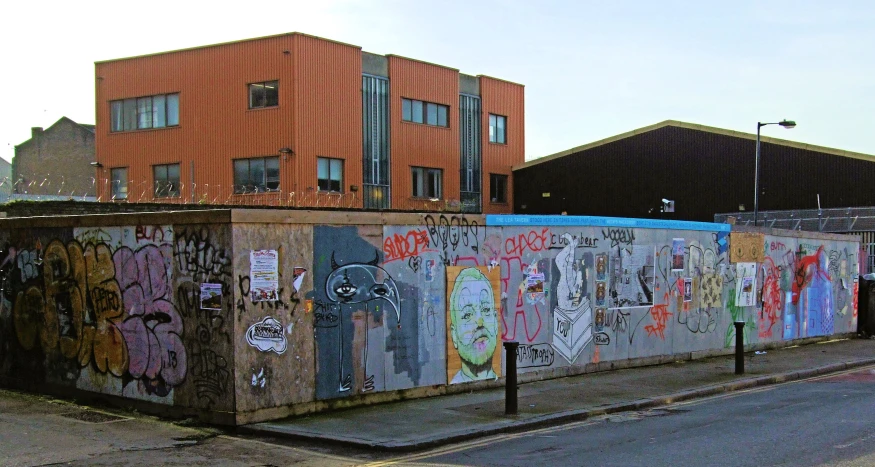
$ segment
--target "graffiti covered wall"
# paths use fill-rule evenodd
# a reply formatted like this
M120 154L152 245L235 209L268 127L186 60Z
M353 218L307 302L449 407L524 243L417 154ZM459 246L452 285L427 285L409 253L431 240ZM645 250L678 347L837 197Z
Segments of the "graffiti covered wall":
M119 227L87 227L4 231L0 303L0 374L45 383L159 403L228 411L233 410L233 399L229 397L233 329L225 325L232 315L230 295L231 259L227 226L188 225L178 229L170 225L138 225ZM218 283L224 292L208 311L199 306L200 282Z
M187 408L241 416L269 409L272 417L357 403L383 393L421 389L412 396L493 384L507 366L501 342L518 341L517 366L529 379L588 371L597 363L723 350L734 345L734 321L745 322L745 343L766 344L856 331L860 243L849 237L798 232L730 230L728 225L593 218L498 216L489 218L447 214L336 214L332 223L310 214L258 211L201 222L167 214L139 217L157 221L120 226L61 227L9 220L2 224L22 227L0 229L0 377Z

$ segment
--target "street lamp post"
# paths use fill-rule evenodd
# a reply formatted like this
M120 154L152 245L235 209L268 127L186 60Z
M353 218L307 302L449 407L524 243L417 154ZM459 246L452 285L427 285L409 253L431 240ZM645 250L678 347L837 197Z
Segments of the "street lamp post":
M796 125L795 121L785 119L779 122L764 123L760 122L757 123L756 144L755 176L755 186L754 209L754 226L758 226L758 211L759 189L760 163L761 146L760 139L760 130L763 126L775 124L779 125L787 129L795 128Z

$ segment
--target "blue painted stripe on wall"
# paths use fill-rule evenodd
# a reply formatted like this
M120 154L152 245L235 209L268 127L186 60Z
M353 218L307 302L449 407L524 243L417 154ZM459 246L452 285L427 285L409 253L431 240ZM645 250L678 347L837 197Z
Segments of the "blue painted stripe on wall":
M721 232L730 232L731 228L730 224L650 219L621 218L588 216L570 216L550 215L538 216L516 215L486 215L486 226L518 226L522 225L541 226L592 226L683 230Z

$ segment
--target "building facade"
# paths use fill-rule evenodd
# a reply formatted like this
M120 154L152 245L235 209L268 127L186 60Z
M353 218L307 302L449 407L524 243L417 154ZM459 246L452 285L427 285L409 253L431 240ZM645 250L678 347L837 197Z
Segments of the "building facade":
M220 204L307 206L410 210L458 210L464 212L509 213L512 205L511 167L524 161L524 86L499 79L461 74L455 69L393 55L384 56L363 52L360 47L297 33L274 36L96 63L97 155L101 199Z
M12 172L11 163L0 157L0 203L4 203L8 201L12 193L12 187L14 180L12 177Z
M94 125L78 124L65 116L46 129L36 127L32 128L32 138L16 146L12 164L12 182L13 198L64 199L94 197L96 190L95 172L92 164L95 160L95 129Z
M514 179L527 181L516 184L514 196L515 214L555 214L672 219L711 222L716 213L750 212L754 210L756 135L676 121L670 120L527 162L514 168ZM865 188L875 175L875 156L762 136L761 143L759 211L875 206L875 192Z

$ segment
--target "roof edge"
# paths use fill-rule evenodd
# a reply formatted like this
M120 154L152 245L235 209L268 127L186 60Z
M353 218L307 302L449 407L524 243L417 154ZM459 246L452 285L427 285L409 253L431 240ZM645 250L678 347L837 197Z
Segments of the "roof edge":
M513 167L512 170L519 170L600 146L633 136L670 126L751 140L756 140L755 134L691 123L674 120L666 120L658 123L633 130L559 152L551 155L543 156ZM809 144L761 135L760 142L789 147L804 150L875 162L875 155L868 154Z
M461 74L460 70L456 68L427 61L408 57L396 54L388 54L384 55L387 58L396 58L424 64L454 71Z
M94 134L96 133L96 125L84 124L74 121L68 117L63 116L49 126L43 129L43 133L49 131L57 125L63 121L67 121L87 132ZM24 146L29 143L33 142L33 136L26 140L21 143L14 145L14 148L17 149Z
M360 46L300 32L289 32L251 38L241 39L217 43L189 47L125 57L95 61L95 65L135 59L158 56L176 53L224 46L248 42L272 39L289 36L288 37L300 36L320 40L350 47L362 50Z
M673 120L667 120L662 122L633 130L596 141L569 149L553 154L534 159L512 168L513 171L526 168L566 156L579 152L590 149L623 139L640 134L655 130L674 123L680 123Z
M476 75L476 77L481 79L484 78L519 86L521 87L525 87L525 85L524 84L500 78L497 78L493 76L481 74Z

